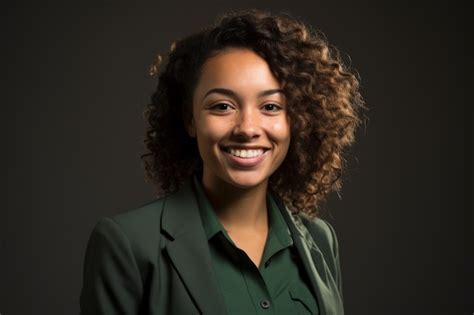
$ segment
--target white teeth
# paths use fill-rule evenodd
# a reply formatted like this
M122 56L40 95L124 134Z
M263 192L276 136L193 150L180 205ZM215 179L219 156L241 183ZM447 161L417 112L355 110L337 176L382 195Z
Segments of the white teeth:
M232 155L244 158L251 158L259 156L263 154L265 150L261 149L251 150L241 150L237 149L227 148L227 152L231 153Z

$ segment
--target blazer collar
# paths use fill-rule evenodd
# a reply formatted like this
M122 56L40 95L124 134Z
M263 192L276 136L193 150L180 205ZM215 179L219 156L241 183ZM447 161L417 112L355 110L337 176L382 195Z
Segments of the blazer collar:
M313 236L307 229L300 216L293 214L279 198L274 198L287 223L294 240L294 244L302 260L305 270L309 276L310 284L317 299L320 315L344 315L343 302L335 281L326 262L325 258L317 244L318 240L315 241Z
M192 186L191 176L178 191L167 196L164 203L161 228L171 237L171 241L167 243L165 247L175 267L202 314L227 314L223 296L219 288L212 266L211 257L208 243L199 212L198 205ZM311 287L316 297L321 315L343 315L342 302L322 253L299 217L294 215L290 211L278 198L273 198L287 223L294 240L294 245L301 258L310 280ZM205 283L206 289L202 290Z
M202 314L207 315L222 314L226 314L226 309L224 301L224 297L219 289L216 277L212 268L210 251L197 206L197 201L191 186L191 181L189 178L184 184L182 188L176 192L167 196L163 207L162 222L162 229L172 237L172 241L167 243L165 247L176 269Z

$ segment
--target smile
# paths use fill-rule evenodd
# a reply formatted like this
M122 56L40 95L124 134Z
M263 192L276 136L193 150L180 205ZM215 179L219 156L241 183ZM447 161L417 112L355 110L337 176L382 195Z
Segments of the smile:
M243 168L254 167L260 164L265 158L270 150L261 148L257 149L246 150L242 149L226 148L222 148L225 157L229 164L236 167Z
M264 154L265 150L263 149L259 149L245 150L241 149L225 148L225 151L237 157L246 158L253 158L261 155Z

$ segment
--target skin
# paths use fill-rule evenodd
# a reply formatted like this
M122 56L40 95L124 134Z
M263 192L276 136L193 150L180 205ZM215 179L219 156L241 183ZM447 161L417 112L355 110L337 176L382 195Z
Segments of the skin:
M268 231L266 196L269 178L279 167L287 154L290 141L290 127L286 109L286 99L282 92L278 92L281 86L272 74L266 61L249 49L228 48L206 61L204 65L193 95L193 106L192 117L188 125L188 131L191 136L196 137L203 164L203 187L219 219L235 243L248 254L258 267ZM258 166L241 168L231 164L221 147L230 146L261 146L269 149L264 160ZM214 88L226 89L227 91L208 92ZM270 90L274 91L264 96L260 93Z

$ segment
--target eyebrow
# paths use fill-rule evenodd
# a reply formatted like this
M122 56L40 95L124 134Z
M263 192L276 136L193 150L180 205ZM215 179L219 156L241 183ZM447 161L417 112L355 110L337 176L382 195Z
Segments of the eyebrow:
M223 88L214 88L210 90L204 95L203 100L210 94L215 93L223 94L231 97L238 98L237 94L233 91L229 89ZM259 93L257 97L262 97L267 96L278 93L280 93L284 94L283 90L281 89L271 89L269 90L265 90Z

